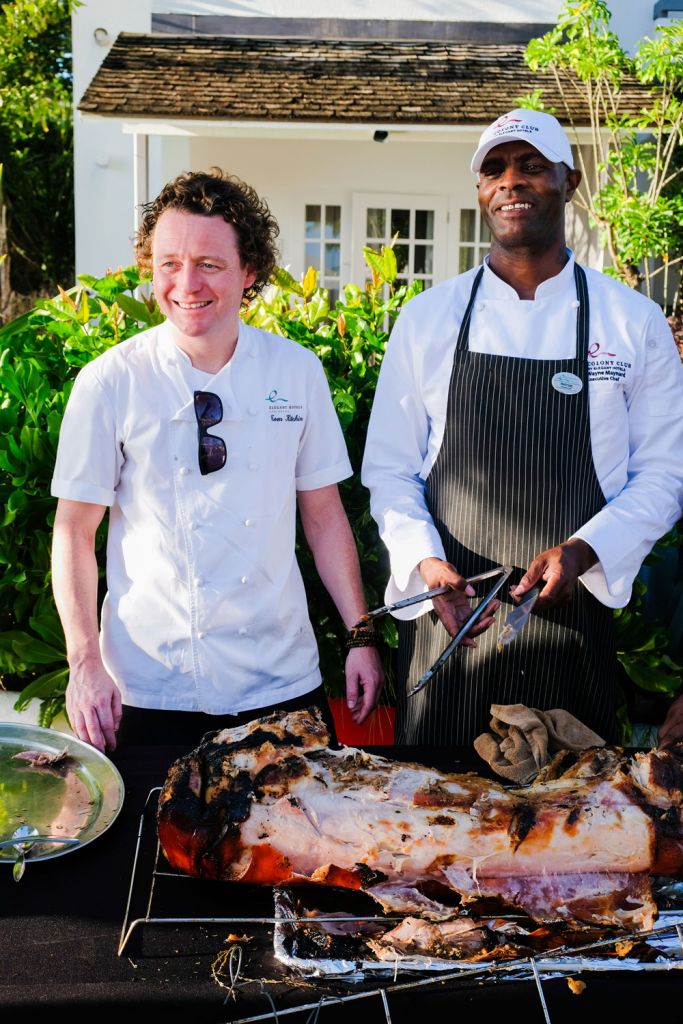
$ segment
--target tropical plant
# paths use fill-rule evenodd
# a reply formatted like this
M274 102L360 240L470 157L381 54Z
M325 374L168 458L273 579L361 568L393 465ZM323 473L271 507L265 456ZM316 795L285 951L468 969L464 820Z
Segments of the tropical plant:
M632 288L644 283L648 296L658 274L668 280L674 267L681 268L683 233L683 192L681 188L681 143L683 136L683 104L680 87L683 76L683 20L658 27L654 39L642 39L634 56L629 56L609 27L611 15L605 0L566 0L553 30L529 42L524 57L530 69L551 71L563 103L559 109L549 108L572 126L584 179L575 199L599 230L603 246L609 251L613 273ZM572 112L577 97L588 110L590 119L590 144L580 139ZM632 91L625 100L621 87L629 80L642 86L642 104L635 111ZM523 105L543 109L542 88L519 100ZM665 280L665 294L670 282Z
M73 281L73 158L70 38L70 15L80 0L14 0L0 3L0 151L4 173L4 198L0 196L0 258L5 257L0 283L0 316L10 309L19 294L55 292L58 281Z
M14 706L21 711L35 698L41 701L39 721L47 726L63 708L68 674L64 637L51 593L50 544L55 502L49 495L61 419L76 373L86 363L113 345L164 319L152 298L143 302L133 296L141 281L137 270L128 267L100 279L82 275L79 286L37 306L0 330L0 562L6 567L0 582L0 678L7 688L22 689ZM317 273L310 269L300 283L280 269L267 293L244 310L244 320L251 324L294 339L313 350L323 363L355 471L359 470L367 424L379 368L391 325L402 306L421 286L394 288L397 261L390 247L379 253L366 250L372 278L365 290L349 284L334 308L330 308L328 292L318 286ZM300 542L298 555L308 594L310 614L318 638L323 676L330 694L343 693L343 642L346 631L316 572L307 544ZM340 486L359 549L369 602L380 603L387 571L375 525L370 517L367 496L356 475ZM380 628L386 642L387 671L391 678L391 649L397 644L393 623L383 619ZM104 575L104 524L98 534L96 547L102 579Z

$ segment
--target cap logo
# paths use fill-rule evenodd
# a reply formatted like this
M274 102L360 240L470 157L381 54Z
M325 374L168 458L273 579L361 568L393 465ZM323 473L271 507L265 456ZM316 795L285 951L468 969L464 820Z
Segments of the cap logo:
M521 123L521 119L513 118L509 115L504 115L495 123L494 128L498 128L503 126L509 122Z
M493 135L496 137L511 134L516 134L523 133L529 135L540 132L537 126L526 122L515 120L516 121L506 123L500 126L497 124L494 128Z

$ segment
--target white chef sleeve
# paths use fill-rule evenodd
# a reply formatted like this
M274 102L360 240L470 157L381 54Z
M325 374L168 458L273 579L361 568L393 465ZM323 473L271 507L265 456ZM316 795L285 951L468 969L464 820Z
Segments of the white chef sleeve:
M667 532L680 517L683 497L683 366L667 323L661 311L653 305L642 350L642 360L632 385L626 396L629 430L628 479L622 490L608 502L600 512L574 534L592 546L600 563L583 575L582 582L595 597L608 607L624 607L630 599L633 583L643 561L657 540Z
M362 481L371 492L371 511L390 556L391 575L386 594L388 602L423 591L427 588L417 569L418 562L427 557L446 558L443 544L426 505L424 471L428 448L430 423L421 394L421 351L413 318L404 311L396 322L383 360L371 414L362 468ZM410 617L424 613L430 606L421 604L405 614Z
M56 462L50 492L56 497L108 506L113 504L123 458L120 446L117 442L114 410L110 397L90 364L80 371L74 384L61 425Z

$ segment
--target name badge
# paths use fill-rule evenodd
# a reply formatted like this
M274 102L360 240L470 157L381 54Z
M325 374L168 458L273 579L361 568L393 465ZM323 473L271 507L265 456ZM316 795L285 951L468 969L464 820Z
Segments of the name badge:
M578 393L583 389L583 383L581 379L573 373L565 372L558 372L552 378L551 383L553 388L560 393L569 395Z

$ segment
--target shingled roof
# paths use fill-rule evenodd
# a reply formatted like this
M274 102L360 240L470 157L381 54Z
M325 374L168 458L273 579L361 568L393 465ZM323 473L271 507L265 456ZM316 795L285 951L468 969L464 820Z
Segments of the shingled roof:
M120 34L78 105L83 113L123 118L142 117L146 118L350 124L461 125L488 123L514 103L515 98L542 86L545 101L564 120L564 106L552 76L532 73L523 62L523 44L478 44L425 40L373 41L149 35ZM643 89L634 83L622 88L622 100L626 108L638 108L643 102ZM588 123L588 111L578 94L571 101L571 115L577 124Z

